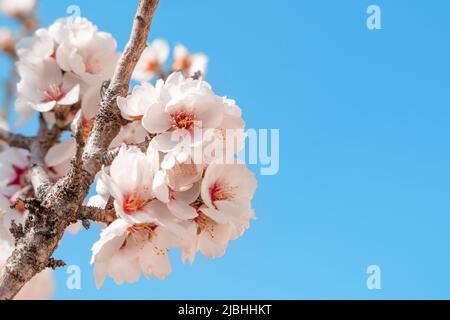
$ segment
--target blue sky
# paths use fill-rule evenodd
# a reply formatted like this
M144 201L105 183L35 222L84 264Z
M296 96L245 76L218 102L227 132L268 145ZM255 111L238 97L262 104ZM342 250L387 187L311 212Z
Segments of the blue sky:
M141 280L138 284L117 286L109 279L101 290L95 290L90 264L90 247L99 235L96 228L63 239L55 257L80 266L82 271L82 290L66 289L67 272L63 267L55 272L58 283L55 299L118 299L270 298L307 299L450 298L450 128L450 26L448 22L450 2L443 0L361 0L207 1L162 0L151 28L151 38L164 37L172 44L185 43L193 51L204 51L210 58L208 78L217 93L236 99L250 128L280 128L280 172L273 176L258 176L259 186L254 201L257 219L242 238L231 243L226 256L213 260L199 257L193 265L183 265L177 252L172 257L173 272L165 281ZM102 30L113 33L122 49L128 37L136 1L41 0L40 13L44 27L65 14L70 4L79 5L82 15L90 19ZM382 30L368 30L366 8L372 4L380 5L382 15ZM374 264L381 268L381 290L368 290L366 268ZM31 124L21 130L30 133L36 127ZM254 172L259 173L259 166L251 166Z

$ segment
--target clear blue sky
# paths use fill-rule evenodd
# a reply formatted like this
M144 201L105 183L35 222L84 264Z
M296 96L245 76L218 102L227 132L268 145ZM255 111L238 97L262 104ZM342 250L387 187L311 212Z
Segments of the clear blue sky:
M182 42L194 51L204 51L210 58L208 78L217 92L236 99L243 110L248 126L254 128L280 128L280 172L274 176L258 176L259 186L254 202L258 219L244 237L231 243L224 258L209 260L199 256L193 266L181 264L178 253L172 259L173 273L165 280L140 281L137 285L117 286L109 279L100 291L95 289L89 260L91 244L98 238L98 229L84 231L76 237L66 236L55 256L71 264L78 264L82 269L82 290L66 290L66 275L64 267L56 272L58 283L56 298L66 299L111 298L165 299L216 298L287 298L291 299L332 298L450 298L450 26L448 21L450 2L445 0L310 0L258 1L162 0L152 27L151 37L165 37L171 44ZM122 48L128 36L136 1L43 0L40 9L43 26L66 14L67 5L78 4L82 13L102 29L113 34ZM366 27L366 7L377 3L382 9L382 31L369 31ZM382 290L372 292L366 288L366 267L372 264L379 265L382 271ZM31 124L25 131L35 129Z

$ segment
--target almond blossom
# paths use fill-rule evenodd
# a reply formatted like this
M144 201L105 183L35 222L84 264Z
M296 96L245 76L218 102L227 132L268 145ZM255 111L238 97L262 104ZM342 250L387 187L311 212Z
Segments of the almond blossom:
M120 53L116 52L117 44L111 34L98 31L96 26L84 18L65 18L57 21L49 28L49 32L52 36L58 46L55 54L56 60L61 69L67 72L70 71L77 75L85 82L90 85L97 84L109 79L112 75Z
M0 153L0 194L10 198L14 197L18 193L29 187L30 183L29 172L30 160L31 162L29 151L17 148L8 148ZM44 159L46 164L49 169L49 176L56 179L63 176L67 172L71 158L75 155L75 145L72 145L68 139L64 141L56 144L50 148Z
M110 34L99 31L96 26L86 19L82 18L65 18L58 20L47 29L42 28L37 30L33 36L21 40L17 45L18 63L18 72L21 80L18 85L18 97L15 108L20 117L16 125L22 125L32 117L35 111L44 112L44 117L50 124L57 123L66 126L73 118L76 112L68 112L70 107L81 102L84 113L91 108L95 94L99 95L102 82L111 78L119 54L116 50L116 41ZM49 114L50 111L60 112L60 108L62 113L56 119L54 114ZM88 116L92 117L96 114L91 112ZM84 102L91 106L83 106ZM85 94L90 97L84 99ZM60 120L61 116L66 117Z
M118 98L118 105L125 118L132 120L140 120L144 128L151 134L157 134L152 143L159 151L166 152L174 149L181 143L188 141L190 145L201 143L203 138L202 134L196 134L197 129L217 128L223 120L224 100L213 92L210 85L205 81L186 78L180 73L172 73L166 81L158 80L155 86L147 83L134 89L131 95L125 98Z
M140 278L141 271L148 280L153 275L159 279L163 279L171 272L171 268L168 253L168 248L177 247L180 240L176 235L154 224L148 223L131 225L121 219L117 219L109 226L102 231L99 240L93 245L91 263L95 263L94 270L94 275L97 288L101 287L107 274L111 276L117 284L121 284L125 282L134 283Z
M162 69L168 57L169 53L169 45L165 40L161 39L155 39L152 43L147 46L141 55L139 60L133 73L133 79L138 81L145 82L149 81L155 76L159 76L163 73Z
M48 112L59 106L63 106L72 105L79 101L80 93L80 86L77 82L77 79L70 73L63 73L54 59L45 59L39 64L23 64L19 62L18 67L18 72L21 78L17 88L20 95L26 99L28 105L35 110L41 112Z
M214 163L209 165L205 172L202 183L201 192L202 199L206 207L201 209L202 213L208 216L212 219L220 223L230 222L239 225L242 219L252 216L251 209L251 201L255 192L257 185L255 177L247 168L244 164L216 164Z
M123 146L120 150L118 155L112 163L109 169L109 173L104 169L100 178L107 187L109 192L114 199L114 205L117 215L124 220L131 224L140 223L151 223L162 224L165 219L157 209L159 208L159 203L153 190L153 182L155 173L159 162L158 155L154 153L148 156L137 147L127 147Z
M229 241L240 237L249 226L250 220L255 218L254 212L251 207L251 203L256 187L256 180L253 174L242 164L210 164L205 171L201 189L201 198L202 202L197 206L198 216L191 223L187 225L187 229L190 233L193 240L184 244L183 251L183 260L189 259L193 263L196 251L200 251L204 255L210 258L214 258L222 256L225 252Z
M193 76L196 72L200 72L203 77L206 73L208 62L207 56L201 53L190 54L188 50L184 45L179 44L174 47L174 55L172 67L172 71L179 71L183 73L187 77Z

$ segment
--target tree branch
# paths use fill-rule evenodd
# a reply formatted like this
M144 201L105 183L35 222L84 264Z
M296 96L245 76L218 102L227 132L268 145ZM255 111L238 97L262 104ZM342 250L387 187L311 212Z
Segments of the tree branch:
M159 0L140 0L129 41L119 61L112 79L101 101L101 106L81 157L81 164L74 160L68 174L47 191L41 201L36 199L37 205L30 209L30 214L24 228L24 237L17 240L17 245L12 255L8 260L6 265L0 273L0 299L12 299L23 286L27 282L38 272L52 263L51 257L70 222L78 218L79 209L96 175L102 165L102 155L107 151L110 144L120 130L121 116L116 101L117 97L127 95L132 73L140 56L146 45L151 22Z
M60 138L62 131L58 126L54 126L49 130L45 121L41 115L39 130L37 136L32 141L30 148L31 157L30 172L30 178L35 194L38 199L43 199L46 194L53 184L49 176L47 167L44 161L45 156L48 151Z
M0 129L0 140L4 141L5 142L12 147L15 147L29 150L32 142L33 138L23 136L23 135L19 134L15 134L3 129Z
M114 209L103 209L95 207L89 206L84 206L82 207L81 207L78 214L79 214L79 219L82 220L91 220L95 222L99 222L107 224L113 223L112 222L117 219L117 217Z

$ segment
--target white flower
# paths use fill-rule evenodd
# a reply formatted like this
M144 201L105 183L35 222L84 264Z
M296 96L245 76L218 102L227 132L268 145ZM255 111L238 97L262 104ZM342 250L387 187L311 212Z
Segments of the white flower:
M107 274L111 276L117 284L121 284L125 282L135 283L139 278L142 271L148 280L154 274L158 279L164 279L171 271L170 261L168 256L167 249L178 246L180 239L162 227L157 226L153 224L137 224L131 225L121 219L117 219L101 232L100 239L92 246L92 254L91 263L95 263L94 270L94 275L97 288L101 287Z
M109 79L113 73L120 54L116 51L117 43L111 34L97 31L97 27L93 25L87 20L83 18L75 19L71 18L58 19L48 30L58 44L56 51L56 60L61 69L67 72L72 72L77 75L85 82L90 85L97 84Z
M16 47L17 54L20 60L27 63L39 63L45 59L50 58L54 55L55 51L55 43L48 30L42 28L35 31L34 35L24 38L20 40Z
M17 148L10 148L0 153L0 193L7 197L11 197L29 184L28 169L30 162L29 152L25 150Z
M162 67L166 61L169 54L169 45L165 40L161 39L156 39L145 48L139 60L133 73L133 79L138 81L145 82L150 81L154 76L158 76L162 71Z
M241 236L250 225L249 220L255 218L252 208L238 220L233 222L219 223L208 216L202 213L206 206L201 206L198 208L199 214L192 222L185 222L187 233L186 239L183 243L182 250L182 259L184 263L187 259L193 264L197 250L205 256L209 258L215 258L223 256L230 240L233 240Z
M162 223L159 219L160 215L156 209L158 206L156 197L153 191L153 180L159 161L156 154L149 157L136 147L129 147L123 146L109 168L109 175L104 169L100 177L110 193L114 198L114 204L116 212L119 217L131 224L138 223Z
M240 108L236 105L235 101L224 97L223 99L224 105L222 123L216 128L203 134L208 141L203 145L202 156L204 162L207 163L218 162L231 164L236 162L235 154L242 150L244 148L247 135L244 130L245 123L241 116L242 113Z
M36 4L36 0L1 0L0 3L0 11L1 11L6 15L13 17L18 17L18 18L30 16L32 13L34 9Z
M190 54L186 47L180 44L177 44L174 49L174 55L172 69L174 71L181 71L187 77L192 77L197 71L201 72L201 75L205 75L208 63L208 57L202 53Z
M257 186L256 180L253 174L247 168L244 164L217 164L213 163L208 166L205 172L201 188L201 197L206 206L200 211L209 217L219 223L233 223L239 225L253 216L253 212L251 209L251 201Z
M8 148L0 153L0 193L9 198L13 197L19 192L30 185L29 175L30 155L27 150L16 148ZM67 139L62 142L58 143L51 147L45 157L45 162L49 170L50 176L56 180L57 178L61 177L67 172L71 158L75 155L75 143L71 139Z
M30 107L40 112L47 112L52 110L59 105L72 105L79 101L80 87L75 77L70 72L63 73L56 63L55 59L45 59L39 64L30 64L18 63L18 70L21 80L17 86L18 94L27 101Z
M144 142L148 135L147 131L143 128L140 122L131 122L121 127L121 128L118 134L111 143L109 148L114 148L119 146L124 143L128 145L135 145Z
M196 252L198 251L208 258L217 258L224 255L229 242L232 238L232 225L227 223L221 225L204 214L200 214L193 222L187 222L187 229L191 236L191 241L185 241L182 248L182 259L184 263L188 259L192 264L194 261Z
M65 175L68 171L70 167L70 163L71 159L75 156L76 152L76 143L75 138L69 138L57 143L50 148L44 158L45 163L48 167L50 176L56 179Z
M131 121L141 120L146 112L149 106L155 104L160 103L158 98L161 94L162 82L158 80L157 86L155 87L149 83L144 83L140 85L134 86L131 94L126 97L119 96L117 99L117 103L120 110L121 110L122 116L124 118Z
M197 206L198 216L189 222L184 222L188 235L182 249L183 254L182 257L184 262L188 258L192 263L195 257L195 253L199 251L204 255L210 258L214 258L222 256L225 252L229 241L240 237L249 226L250 220L255 218L255 214L251 206L251 201L256 188L256 180L252 173L242 164L225 165L221 164L212 164L207 167L202 181L201 192L201 198L204 203Z
M165 81L159 80L155 87L147 83L133 89L133 93L125 98L117 98L118 105L124 117L131 120L141 120L143 126L150 134L157 134L152 143L159 151L166 152L173 150L181 143L187 142L191 145L201 144L203 138L202 129L215 128L223 121L224 100L215 94L207 82L184 77L181 73L174 73Z
M14 125L18 127L22 126L29 121L30 121L36 112L36 110L31 107L26 98L19 95L15 103L14 109L18 117Z

